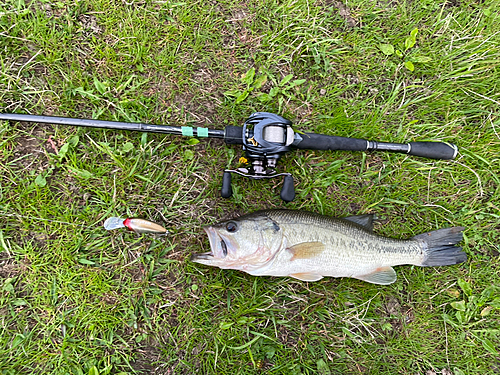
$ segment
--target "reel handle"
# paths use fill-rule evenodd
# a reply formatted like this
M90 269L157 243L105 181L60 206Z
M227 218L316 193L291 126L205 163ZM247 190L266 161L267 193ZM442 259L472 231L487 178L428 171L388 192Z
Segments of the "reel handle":
M271 178L276 177L281 175L285 175L282 187L280 194L281 199L287 203L293 201L295 197L294 180L291 174L277 174L273 175L256 177L252 175L249 175L237 170L225 170L223 174L222 184L221 191L221 196L224 198L229 198L232 196L231 173L235 173L251 179L256 179Z
M231 177L231 173L227 171L224 171L223 175L221 192L221 196L224 198L230 198L232 195Z
M281 199L287 203L293 201L295 197L294 182L292 175L286 175L284 178L282 189L280 195Z

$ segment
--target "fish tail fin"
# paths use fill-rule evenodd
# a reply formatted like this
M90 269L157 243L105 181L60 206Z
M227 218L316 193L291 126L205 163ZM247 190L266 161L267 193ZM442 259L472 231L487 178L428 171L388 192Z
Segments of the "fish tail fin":
M446 228L417 235L412 238L414 239L422 241L426 244L426 257L420 266L442 266L458 264L467 261L467 256L460 246L454 246L463 239L463 233L464 227L454 227L450 228Z

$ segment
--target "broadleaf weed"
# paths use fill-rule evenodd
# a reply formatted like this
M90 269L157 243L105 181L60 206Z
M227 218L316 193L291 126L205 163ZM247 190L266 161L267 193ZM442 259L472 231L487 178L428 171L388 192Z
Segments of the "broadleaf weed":
M432 61L430 57L411 54L409 51L416 45L417 41L418 28L414 28L404 42L404 48L402 52L400 49L394 47L394 45L386 43L379 43L378 47L386 56L390 56L395 55L400 58L404 60L403 64L409 71L413 72L415 69L415 63L426 63Z

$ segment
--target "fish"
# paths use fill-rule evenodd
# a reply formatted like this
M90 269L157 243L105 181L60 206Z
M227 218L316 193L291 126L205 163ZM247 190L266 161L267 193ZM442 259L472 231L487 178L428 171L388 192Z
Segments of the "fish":
M104 228L107 230L112 230L125 227L129 230L140 234L144 233L151 234L166 234L167 230L159 224L144 219L138 218L128 218L124 219L117 217L109 217L104 223Z
M342 277L353 278L380 285L386 285L396 282L397 276L393 266L403 265L430 266L444 266L458 264L467 261L467 255L457 244L462 240L464 227L445 228L417 235L405 240L383 237L373 232L373 215L360 215L341 218L336 218L302 210L284 210L278 209L258 211L203 228L208 236L211 250L209 252L193 254L190 260L204 265L239 270L255 276L289 277L308 282L318 281L325 277Z

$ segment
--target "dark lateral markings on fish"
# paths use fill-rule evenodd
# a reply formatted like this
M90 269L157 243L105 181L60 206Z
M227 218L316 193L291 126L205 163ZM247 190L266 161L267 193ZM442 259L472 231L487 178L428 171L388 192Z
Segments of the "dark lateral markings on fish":
M256 276L276 276L291 277L308 282L317 281L326 276L333 277L351 277L375 284L387 285L397 281L396 273L392 267L400 265L435 266L455 265L467 261L467 256L461 247L455 245L463 239L463 227L454 227L441 229L417 235L409 239L403 240L380 236L373 232L373 215L364 215L336 218L305 211L289 210L262 210L203 228L209 237L211 251L192 255L191 260L195 262L224 269L240 270Z

